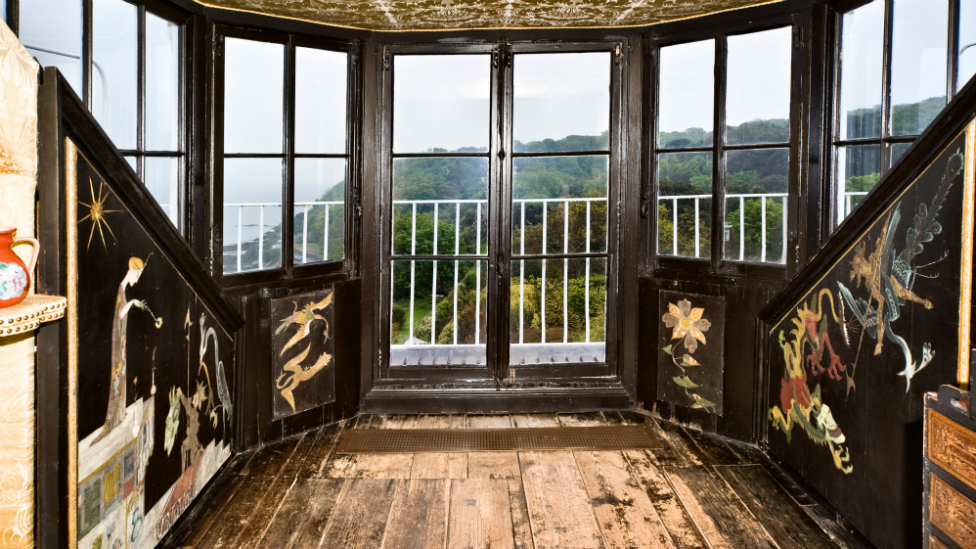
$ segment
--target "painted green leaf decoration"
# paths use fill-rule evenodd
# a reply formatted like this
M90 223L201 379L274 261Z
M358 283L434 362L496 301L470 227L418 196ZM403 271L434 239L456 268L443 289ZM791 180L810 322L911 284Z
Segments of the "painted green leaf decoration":
M692 381L686 376L682 376L680 377L673 377L675 383L682 387L687 388L695 388L699 386Z
M664 346L663 350L666 354L671 355L672 353L672 349L673 345L669 345L665 347Z
M698 366L702 365L696 360L688 354L684 354L682 358L682 366L687 367Z
M218 423L218 416L215 409L215 411L210 412L210 417L212 421L213 427L216 428Z
M714 407L715 403L709 401L699 396L695 399L695 403L691 406L694 408L699 408Z

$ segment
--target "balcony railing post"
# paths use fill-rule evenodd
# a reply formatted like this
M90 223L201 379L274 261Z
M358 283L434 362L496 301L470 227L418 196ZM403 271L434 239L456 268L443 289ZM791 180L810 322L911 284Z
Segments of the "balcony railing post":
M766 195L762 195L760 198L761 202L761 262L766 262L766 242L767 238L766 231L767 227L766 210Z
M260 205L259 226L259 234L258 257L258 268L263 270L263 249L264 227L264 205Z
M436 344L436 305L437 271L437 260L433 260L432 292L431 327L431 345ZM438 227L439 209L439 204L435 202L434 207L433 234L433 254L437 256Z
M520 260L519 316L519 344L524 343L524 298L525 276L525 259ZM521 201L521 220L520 255L524 256L525 252L525 201Z
M324 208L324 229L323 252L323 261L329 261L329 236L330 214L330 204L325 203Z
M409 326L408 341L413 339L414 331L415 281L415 265L416 261L412 259L411 262L410 287ZM416 255L416 235L417 205L415 202L412 206L412 218L411 241L411 255Z
M563 312L564 329L563 332L563 343L568 343L568 258L564 258L564 279ZM564 255L569 253L568 245L569 239L569 201L564 201Z
M303 214L303 236L302 259L303 264L307 262L308 234L308 203L303 206L304 209Z
M672 255L678 256L678 201L676 197L672 202L672 206L673 242L673 251Z
M458 260L454 260L454 289L453 293L454 297L453 310L453 344L457 345L458 320L457 316L458 302L458 275L459 265ZM455 257L459 256L459 247L460 201L455 204L456 213L455 232Z
M782 202L782 223L781 221L782 229L782 255L780 263L785 264L787 259L787 237L788 215L787 217L788 209L788 196L784 196L781 198Z
M745 211L744 207L745 201L745 197L740 194L739 199L740 214L739 225L739 261L744 260L745 252L744 240L745 232Z
M699 204L700 199L696 197L694 202L695 206L694 226L695 238L695 256L696 258L700 257L700 252L699 217L700 217Z
M586 257L585 283L584 300L585 342L590 343L590 305L589 301L590 293L590 258ZM586 201L586 253L590 253L591 249L591 201Z
M480 344L480 316L481 296L480 292L481 284L481 261L479 258L476 262L476 284L475 293L476 297L475 312L475 345ZM480 257L481 221L481 201L476 202L476 255Z
M547 261L542 258L541 279L540 312L541 318L541 342L546 343L546 320L545 315L546 309L545 305L546 295L546 273ZM542 242L542 254L547 254L547 217L548 203L543 201L543 219Z
M242 272L242 242L243 244L242 232L243 224L242 219L243 205L238 205L238 220L237 243L237 272Z

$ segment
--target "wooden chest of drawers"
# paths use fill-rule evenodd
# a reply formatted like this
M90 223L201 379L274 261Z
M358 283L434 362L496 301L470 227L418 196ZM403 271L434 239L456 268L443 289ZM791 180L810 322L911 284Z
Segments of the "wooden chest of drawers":
M932 549L953 548L976 549L976 421L970 417L969 404L969 393L949 386L943 386L938 395L930 394L926 396L925 429L924 498L923 506L925 531L923 546Z

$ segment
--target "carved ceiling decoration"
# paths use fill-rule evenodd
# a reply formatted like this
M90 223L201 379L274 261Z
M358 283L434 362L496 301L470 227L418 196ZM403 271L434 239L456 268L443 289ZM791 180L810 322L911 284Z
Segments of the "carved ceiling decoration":
M353 29L392 32L494 29L597 28L643 26L696 17L773 2L779 0L401 0L197 0L201 5L293 19Z

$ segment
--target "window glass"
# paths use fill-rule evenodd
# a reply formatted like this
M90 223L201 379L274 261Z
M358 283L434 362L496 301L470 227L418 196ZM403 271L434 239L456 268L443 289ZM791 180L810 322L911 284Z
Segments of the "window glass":
M727 102L726 106L727 140L728 144L784 143L790 140L790 119L792 35L792 28L786 28L729 37L727 41L728 47L727 74Z
M946 105L946 73L948 2L925 0L895 0L894 5L892 38L891 85L891 135L913 135L921 133Z
M227 38L225 45L224 106L224 148L226 153L281 153L283 137L284 57L284 45L231 38Z
M787 217L788 207L789 149L732 150L727 152L725 185L726 189L725 228L725 259L733 261L785 263Z
M512 245L514 254L549 254L604 253L607 249L608 212L607 208L608 186L608 157L603 155L517 158L513 161Z
M660 61L658 93L659 148L711 147L713 141L714 113L714 78L715 46L714 39L660 48Z
M145 148L151 151L179 151L179 53L180 49L179 42L180 31L179 26L147 12L146 17L146 89Z
M138 8L122 0L93 0L93 63L91 111L118 149L135 149L137 145L138 91Z
M147 189L156 200L174 225L178 225L179 206L179 175L180 159L170 157L146 157L144 181Z
M279 267L282 263L281 253L282 249L282 160L278 158L228 158L224 160L223 273L227 274Z
M857 145L859 146L837 147L837 181L839 182L837 195L838 213L838 220L842 220L862 201L864 196L879 182L881 170L881 150L880 145Z
M895 143L890 146L890 157L891 165L894 166L897 161L901 158L910 147L913 143Z
M491 74L490 55L399 55L394 57L393 110L393 149L395 153L426 152L486 152L489 140L489 107Z
M78 96L83 98L82 75L82 10L83 0L27 0L19 2L19 37L30 53L37 58L42 67L57 66Z
M884 58L884 0L875 0L868 4L845 13L842 20L842 42L839 123L838 139L854 139L881 136L882 67Z
M959 6L958 70L957 90L962 88L976 72L976 0L961 0Z
M395 255L431 254L446 255L487 255L488 219L487 203L489 163L487 158L462 158L422 157L418 158L402 158L394 160L393 213L393 251Z
M711 257L712 199L712 152L696 152L692 153L668 153L658 155L659 198L658 203L658 254L707 259Z
M306 264L332 260L342 260L344 256L345 196L346 160L342 158L296 158L295 162L294 177L294 208L293 212L294 248L294 264Z
M295 126L295 152L301 154L344 154L346 150L347 65L349 56L345 53L298 47L296 51Z
M515 152L536 152L605 150L609 148L610 100L610 52L605 52L575 53L517 54L514 60L514 96L513 127Z

